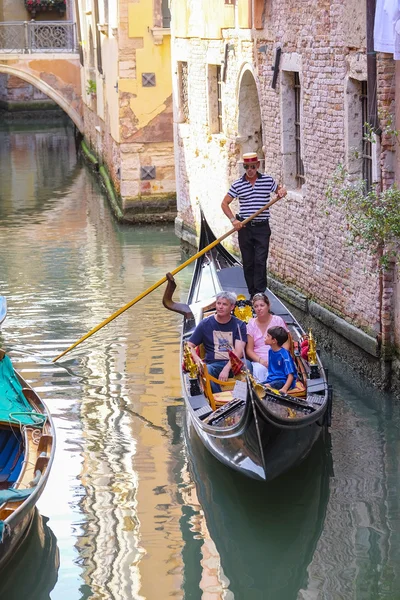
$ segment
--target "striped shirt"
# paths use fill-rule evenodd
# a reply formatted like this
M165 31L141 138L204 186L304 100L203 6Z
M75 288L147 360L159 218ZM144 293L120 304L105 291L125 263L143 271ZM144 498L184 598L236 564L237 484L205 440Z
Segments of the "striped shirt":
M271 176L257 172L257 178L254 186L248 181L245 174L233 183L228 191L228 195L239 200L240 214L241 218L246 218L250 216L265 205L270 199L271 192L275 192L278 186L274 179ZM267 219L271 216L268 209L254 219L254 222L259 222Z

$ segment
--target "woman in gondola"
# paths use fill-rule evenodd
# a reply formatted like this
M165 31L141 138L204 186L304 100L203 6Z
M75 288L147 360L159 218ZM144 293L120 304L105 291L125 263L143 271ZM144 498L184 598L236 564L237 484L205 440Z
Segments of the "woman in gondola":
M251 363L253 375L257 381L262 382L266 380L268 375L268 361L269 347L265 343L266 334L269 328L279 326L283 327L288 332L286 324L282 318L276 315L270 314L270 302L265 293L258 293L253 296L252 302L256 317L251 319L247 326L247 339L246 354ZM290 348L288 341L283 346L288 349Z

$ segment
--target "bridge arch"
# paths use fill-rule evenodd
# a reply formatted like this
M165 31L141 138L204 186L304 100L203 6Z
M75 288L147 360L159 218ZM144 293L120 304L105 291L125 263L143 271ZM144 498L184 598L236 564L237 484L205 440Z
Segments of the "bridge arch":
M79 58L74 58L69 60L68 69L66 63L66 58L56 58L48 59L47 57L23 58L13 61L0 59L0 73L13 75L29 83L41 91L54 101L71 119L80 132L84 133L84 126L82 114L82 105L79 60Z

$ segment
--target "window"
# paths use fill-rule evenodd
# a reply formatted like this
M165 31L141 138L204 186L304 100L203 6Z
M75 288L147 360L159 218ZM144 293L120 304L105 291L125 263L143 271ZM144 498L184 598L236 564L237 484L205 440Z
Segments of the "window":
M301 92L299 75L296 71L294 74L294 87L295 109L295 119L294 126L295 124L296 166L296 173L295 177L297 182L297 187L301 187L305 180L304 173L304 167L301 152L301 124L300 120Z
M282 124L283 171L285 184L288 188L293 190L301 188L305 181L305 174L302 156L301 93L300 77L298 71L282 71L281 82Z
M189 122L189 112L188 89L188 62L179 62L178 65L179 91L179 100L181 115L181 122Z
M369 139L365 139L368 132L368 128L366 125L368 121L368 99L367 82L362 80L361 85L361 96L360 96L362 111L361 109L362 119L361 125L362 131L362 177L364 181L366 181L367 190L371 189L372 181L372 145Z
M218 133L222 132L222 78L222 70L220 65L208 65L208 74L207 78L208 92L208 117L210 133Z
M347 155L347 168L350 176L353 180L362 178L366 183L368 191L373 183L379 180L379 162L378 158L379 150L379 142L372 144L366 137L368 130L366 124L368 120L368 96L367 81L349 78L347 82L346 91L346 100L345 104L347 127L346 147Z
M170 28L171 16L169 4L169 0L162 0L161 4L162 20L162 27L165 28Z

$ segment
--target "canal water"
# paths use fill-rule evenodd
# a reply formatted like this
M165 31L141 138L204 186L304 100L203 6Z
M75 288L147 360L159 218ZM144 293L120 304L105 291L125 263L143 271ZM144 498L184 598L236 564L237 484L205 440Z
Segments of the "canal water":
M0 293L8 298L8 314L0 333L0 344L7 349L17 369L36 388L51 409L57 429L57 454L50 478L41 499L33 533L16 565L1 574L0 598L34 600L143 600L175 599L196 600L396 600L400 598L400 535L399 408L392 398L359 381L336 360L326 355L334 391L334 410L332 430L299 469L267 485L249 481L219 465L193 438L190 444L181 395L178 365L179 355L180 317L162 309L160 288L56 363L51 360L75 341L184 260L172 226L130 227L116 224L98 182L77 157L72 129L60 127L47 129L31 127L0 130ZM190 267L177 276L178 289L183 299L190 283Z

